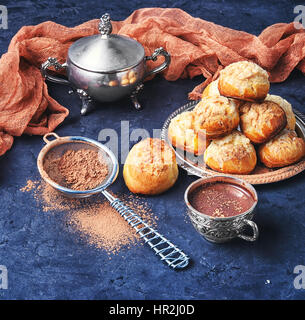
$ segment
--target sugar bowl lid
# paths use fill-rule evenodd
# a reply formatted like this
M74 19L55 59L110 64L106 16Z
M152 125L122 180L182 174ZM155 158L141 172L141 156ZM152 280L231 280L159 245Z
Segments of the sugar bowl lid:
M145 53L144 48L140 43L133 39L125 36L115 34L111 34L112 30L112 27L110 19L110 15L105 13L100 20L99 27L100 34L81 38L72 44L69 49L68 54L69 60L78 67L89 71L98 72L104 72L108 73L120 71L133 67L140 63L144 59Z

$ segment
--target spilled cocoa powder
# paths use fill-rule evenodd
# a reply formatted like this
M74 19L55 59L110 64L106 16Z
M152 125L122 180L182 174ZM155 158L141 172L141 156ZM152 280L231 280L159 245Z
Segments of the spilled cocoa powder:
M114 254L118 252L123 248L128 248L137 244L142 243L139 237L135 232L106 200L100 199L100 196L93 196L89 198L79 199L68 198L61 194L41 180L34 181L28 180L26 186L20 189L23 192L31 192L36 200L38 205L41 207L43 212L55 213L65 213L64 222L67 228L79 236L79 238L88 244L105 251L109 254ZM135 195L119 195L120 198L150 225L155 226L157 218L153 216L151 209L141 198Z
M103 183L109 172L107 164L101 153L97 152L96 150L86 149L81 149L77 150L68 150L60 157L55 156L57 155L46 156L43 166L45 171L51 179L60 185L75 190L89 190L94 188Z

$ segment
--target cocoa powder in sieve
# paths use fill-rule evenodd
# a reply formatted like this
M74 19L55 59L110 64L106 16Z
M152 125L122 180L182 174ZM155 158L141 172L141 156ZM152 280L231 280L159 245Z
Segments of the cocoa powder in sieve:
M59 158L54 158L56 159L46 157L44 164L44 169L52 180L59 184L74 190L89 190L94 188L103 183L109 172L107 164L101 153L90 149L81 149L77 150L68 150Z
M68 198L63 195L41 180L34 181L28 180L26 186L20 189L23 192L30 192L36 200L38 205L42 208L43 212L54 213L65 213L64 218L64 222L66 227L77 235L81 240L90 245L103 250L110 255L119 252L124 246L128 248L137 244L142 244L138 235L110 205L108 201L101 200L99 196L93 196L89 198L79 199ZM134 195L119 195L120 198L150 225L156 226L157 218L153 215L150 207L143 201L141 197Z

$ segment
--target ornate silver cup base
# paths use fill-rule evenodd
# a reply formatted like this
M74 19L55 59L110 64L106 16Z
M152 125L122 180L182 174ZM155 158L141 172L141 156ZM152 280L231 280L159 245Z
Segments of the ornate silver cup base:
M200 220L200 225L198 220L190 211L189 213L190 219L192 224L194 227L203 238L208 241L214 243L224 243L229 241L237 237L238 237L239 234L242 228L236 228L236 226L233 227L233 223L229 223L227 222L223 224L224 223L214 223L207 220L205 222L201 221Z
M81 100L82 105L81 106L81 112L80 110L81 115L86 115L95 109L94 103L94 99L85 91L87 90L79 89L73 89L69 91L69 94L76 93L78 93L77 94ZM130 97L131 101L133 105L136 110L140 110L143 109L141 104L140 104L138 100L138 96L139 92L143 89L144 85L143 84L139 84L131 94Z
M227 226L221 230L219 229L219 225L216 229L202 228L198 227L197 221L193 221L191 217L191 222L194 227L197 231L202 237L205 240L209 242L218 244L228 242L234 239L235 238L240 237L241 232L245 230L244 226L237 229L227 229L228 226Z

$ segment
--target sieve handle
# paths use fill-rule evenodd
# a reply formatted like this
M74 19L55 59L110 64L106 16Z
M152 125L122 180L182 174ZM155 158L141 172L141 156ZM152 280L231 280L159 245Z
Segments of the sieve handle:
M50 137L55 137L53 138L58 139L60 138L56 133L52 132L45 134L43 137L44 142L47 144L51 142L51 141L47 139Z
M190 258L181 250L176 246L168 240L156 230L151 227L139 216L130 208L117 198L116 198L106 191L101 191L109 201L112 207L118 211L118 212L125 220L136 232L150 247L161 260L166 262L168 266L174 269L182 269L186 267L189 263Z

